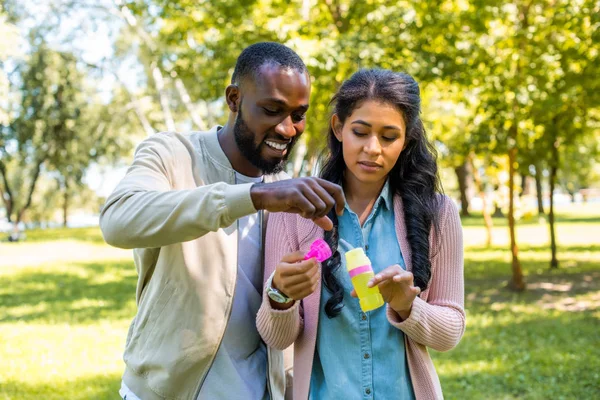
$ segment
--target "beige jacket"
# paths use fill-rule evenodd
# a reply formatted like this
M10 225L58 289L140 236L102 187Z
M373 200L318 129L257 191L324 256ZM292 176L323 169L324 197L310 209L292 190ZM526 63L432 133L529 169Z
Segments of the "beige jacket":
M250 197L250 184L235 185L235 173L217 140L216 127L209 131L183 135L176 133L158 133L147 139L137 148L132 166L109 198L101 213L100 224L106 242L114 246L133 249L138 278L136 298L138 310L128 332L124 357L126 368L123 379L126 385L143 400L166 399L195 400L221 343L230 314L236 285L238 241L236 219L256 212ZM268 385L272 400L283 399L285 384L282 352L268 348ZM269 182L286 178L285 174L264 177Z

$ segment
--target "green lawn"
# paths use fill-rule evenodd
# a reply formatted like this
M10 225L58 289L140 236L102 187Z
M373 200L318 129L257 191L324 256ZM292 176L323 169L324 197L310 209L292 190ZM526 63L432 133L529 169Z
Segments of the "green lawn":
M507 229L500 221L494 232L494 248L483 248L484 232L480 219L470 218L465 221L465 255L467 330L462 342L455 350L445 353L432 352L447 399L583 399L600 398L600 212L588 206L560 209L558 228L561 269L548 271L548 228L534 221L526 221L518 230L522 260L529 288L521 294L511 292L504 288L510 272L508 252L505 248ZM129 322L135 312L135 291L136 275L130 252L110 248L103 244L98 229L73 229L30 232L26 243L0 245L0 399L115 399L123 366L121 354Z

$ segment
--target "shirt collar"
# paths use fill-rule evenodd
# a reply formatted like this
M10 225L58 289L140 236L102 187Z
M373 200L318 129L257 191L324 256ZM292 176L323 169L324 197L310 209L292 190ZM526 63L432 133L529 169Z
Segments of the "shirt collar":
M379 202L383 202L387 209L391 210L393 206L393 198L392 193L389 186L389 179L387 179L377 201Z
M387 210L392 210L393 206L393 195L389 187L389 179L387 179L374 205L375 210L381 203L385 206ZM348 211L351 211L347 202L345 205L345 209L348 209Z

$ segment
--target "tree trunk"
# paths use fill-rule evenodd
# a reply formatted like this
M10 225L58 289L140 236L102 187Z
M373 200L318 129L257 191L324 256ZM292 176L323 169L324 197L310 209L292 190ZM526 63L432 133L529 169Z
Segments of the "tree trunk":
M183 82L180 78L176 78L175 81L176 90L177 89L181 99L185 106L192 120L197 127L201 130L206 130L207 127L197 111L195 107ZM173 70L172 74L176 73Z
M521 265L518 256L518 247L516 241L514 210L515 180L515 169L517 150L514 146L509 149L508 155L509 161L509 206L508 219L510 238L510 245L512 257L512 280L510 283L510 287L516 290L521 291L525 289L525 284ZM515 126L511 129L516 129L516 124Z
M485 187L482 181L478 170L475 165L474 160L474 156L472 153L468 158L472 172L474 181L477 188L480 196L482 200L482 212L484 220L487 235L486 244L488 248L492 246L493 238L493 221L489 212L487 204L487 197L485 193Z
M535 166L535 177L536 193L538 205L538 212L539 216L541 216L545 215L543 204L542 180L541 167L539 163L538 162Z
M551 245L551 257L550 268L558 268L557 251L556 239L555 232L555 225L554 202L554 198L553 194L555 186L555 182L557 169L556 166L552 166L550 176L550 201L549 222Z
M454 168L457 178L460 192L461 210L461 216L469 216L469 200L467 194L467 189L468 185L467 181L468 175L468 165L466 161L459 166Z
M63 197L63 228L67 228L68 224L68 220L69 198L69 190L68 183L65 182L65 185Z
M44 161L43 160L37 162L34 171L27 196L27 200L25 204L17 214L16 223L21 222L26 211L31 205L33 197L33 194L35 190L37 183L39 177L41 172L41 167Z
M13 229L11 234L9 235L8 240L10 242L17 242L21 239L21 235L19 227L20 221L16 221L11 225L13 225Z
M558 268L557 251L555 228L554 199L554 192L559 161L558 144L556 138L556 134L555 132L554 142L552 148L552 161L550 173L550 201L549 222L551 245L551 257L550 268ZM556 126L555 122L554 126Z
M176 130L174 120L172 116L169 100L169 98L165 90L164 78L160 69L154 61L151 65L152 73L154 80L156 90L157 90L161 106L163 113L164 120L167 130L172 132Z
M14 202L13 201L13 197L9 182L8 181L8 174L5 165L0 158L0 174L3 178L3 182L4 190L0 187L0 197L1 195L5 206L6 214L8 222L12 222L13 206Z

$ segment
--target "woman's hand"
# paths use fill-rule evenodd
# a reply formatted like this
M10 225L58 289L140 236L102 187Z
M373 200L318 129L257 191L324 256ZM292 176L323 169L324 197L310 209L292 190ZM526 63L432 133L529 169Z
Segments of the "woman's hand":
M367 286L371 287L378 286L384 300L404 320L410 316L413 301L420 293L420 288L415 286L412 273L404 270L398 265L393 265L376 274L369 282ZM356 297L354 290L351 295Z
M315 258L304 260L304 253L300 252L294 252L284 256L276 268L272 283L272 287L278 290L293 300L298 301L303 299L315 291L320 281L319 275L318 263ZM272 306L282 310L292 306L293 302L286 304L275 304L275 302L271 301Z

